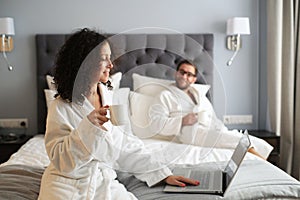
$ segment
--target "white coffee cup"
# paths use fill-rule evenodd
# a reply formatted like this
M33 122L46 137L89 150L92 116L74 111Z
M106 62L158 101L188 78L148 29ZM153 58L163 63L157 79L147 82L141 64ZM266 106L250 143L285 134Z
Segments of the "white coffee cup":
M207 111L201 111L197 113L198 119L198 123L204 126L210 126L210 122L211 118L209 112Z
M128 114L127 105L123 104L118 104L120 105L113 105L109 106L110 116L110 120L113 125L118 126L124 125L128 123Z

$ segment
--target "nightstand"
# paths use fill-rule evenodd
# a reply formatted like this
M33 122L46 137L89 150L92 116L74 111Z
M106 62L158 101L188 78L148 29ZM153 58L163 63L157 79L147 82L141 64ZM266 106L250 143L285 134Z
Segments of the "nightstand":
M9 141L1 141L0 144L0 163L2 163L8 160L13 153L14 153L24 144L31 138L32 138L32 135L20 135L18 139L14 141L13 140Z
M264 140L274 147L274 148L270 155L268 159L268 161L277 166L279 166L280 156L280 136L277 135L273 132L268 131L264 130L248 130L249 134L255 136Z

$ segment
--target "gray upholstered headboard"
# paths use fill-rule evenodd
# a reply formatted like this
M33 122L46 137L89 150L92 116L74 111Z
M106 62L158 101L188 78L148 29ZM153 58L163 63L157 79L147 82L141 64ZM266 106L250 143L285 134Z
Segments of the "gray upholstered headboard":
M194 62L197 66L199 72L197 82L213 85L213 73L214 69L213 58L213 53L214 39L212 34L128 34L123 35L108 35L114 56L113 58L114 64L114 68L113 73L120 71L123 75L121 82L121 87L128 87L132 88L132 73L137 73L153 77L168 79L174 79L173 75L177 64L183 59L188 59ZM36 39L37 71L38 99L38 133L44 133L47 113L44 89L47 88L46 77L47 73L53 75L53 70L56 53L69 36L69 34L37 34ZM212 86L207 98L212 99Z

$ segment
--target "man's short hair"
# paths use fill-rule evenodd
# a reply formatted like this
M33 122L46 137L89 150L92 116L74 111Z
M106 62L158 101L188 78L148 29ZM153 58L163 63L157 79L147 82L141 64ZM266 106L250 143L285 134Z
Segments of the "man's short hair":
M186 64L193 66L195 70L195 74L197 77L198 70L196 65L192 62L188 60L183 60L178 63L176 71L178 71L181 65Z

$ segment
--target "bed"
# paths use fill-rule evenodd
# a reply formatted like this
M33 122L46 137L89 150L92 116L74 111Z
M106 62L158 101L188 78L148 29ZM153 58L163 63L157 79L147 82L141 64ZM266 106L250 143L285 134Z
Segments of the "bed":
M109 35L114 54L114 71L111 79L116 93L115 103L127 103L129 107L131 126L135 135L142 139L147 149L155 154L158 160L167 164L170 168L198 166L204 169L212 166L223 167L232 155L233 149L207 148L181 144L172 139L148 135L144 124L147 119L140 112L135 112L136 107L142 105L145 110L152 95L156 94L164 84L172 81L175 67L178 62L184 58L193 60L199 68L197 83L211 85L206 97L212 101L213 97L214 68L213 57L214 38L212 34L125 34L120 35ZM45 122L47 111L47 104L51 99L51 85L49 81L53 72L53 62L57 51L70 34L37 34L36 39L38 98L38 134L21 147L8 161L0 165L0 199L37 199L39 191L40 181L43 171L49 163L42 136L45 132ZM118 180L139 199L230 199L300 199L300 183L296 180L272 164L248 153L228 193L225 197L217 195L165 193L163 189L164 185L160 184L150 188L130 174L122 171L118 171ZM155 83L159 87L149 88L147 83Z

